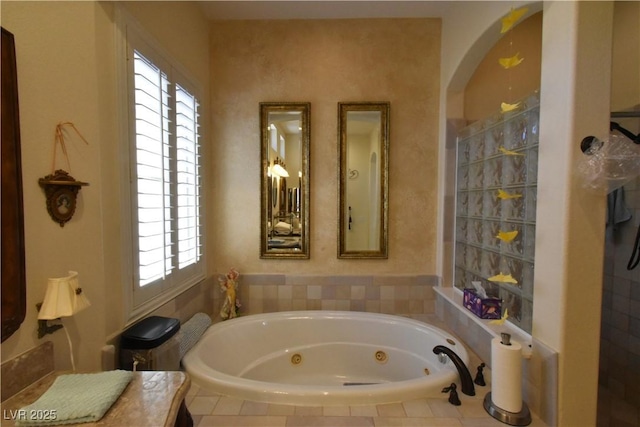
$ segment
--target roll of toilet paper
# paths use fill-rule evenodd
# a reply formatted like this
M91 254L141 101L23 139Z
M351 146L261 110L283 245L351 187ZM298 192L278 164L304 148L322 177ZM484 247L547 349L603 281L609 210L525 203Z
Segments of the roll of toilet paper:
M511 340L511 345L503 345L500 338L494 338L491 343L491 356L492 360L491 371L492 376L491 391L491 399L494 405L503 410L514 413L519 413L522 409L522 386L521 382L522 370L522 346L517 342Z

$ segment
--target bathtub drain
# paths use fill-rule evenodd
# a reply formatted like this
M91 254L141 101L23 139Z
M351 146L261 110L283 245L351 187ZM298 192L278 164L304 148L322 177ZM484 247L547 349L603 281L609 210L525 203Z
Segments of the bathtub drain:
M302 361L302 357L300 354L297 353L291 356L291 362L293 365L297 365L301 363Z
M380 363L386 363L388 359L388 358L387 354L383 351L377 351L374 356L376 361Z

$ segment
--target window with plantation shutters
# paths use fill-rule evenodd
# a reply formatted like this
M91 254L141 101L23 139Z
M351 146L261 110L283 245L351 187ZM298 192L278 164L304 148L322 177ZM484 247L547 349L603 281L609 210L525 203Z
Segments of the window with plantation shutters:
M157 280L161 280L169 275L172 269L172 235L171 212L172 208L171 185L171 156L169 106L169 85L166 74L134 50L135 114L135 179L137 198L138 271L139 286L144 286Z
M200 140L200 105L193 86L177 69L167 57L150 47L148 43L130 33L128 37L129 125L129 164L132 222L131 222L133 306L139 306L166 292L171 293L191 285L204 278L202 235Z

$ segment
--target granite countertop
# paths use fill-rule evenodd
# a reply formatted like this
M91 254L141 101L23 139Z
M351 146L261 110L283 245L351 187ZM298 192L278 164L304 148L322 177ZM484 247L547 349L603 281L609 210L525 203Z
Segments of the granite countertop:
M95 423L65 424L71 426L77 425L85 427L98 426L158 426L173 427L178 411L190 387L190 379L187 374L177 371L136 371L132 380L116 402L106 413L102 419ZM1 424L6 427L15 426L15 420L19 414L18 410L36 401L53 383L58 376L68 372L54 372L45 376L20 392L0 404L2 413Z

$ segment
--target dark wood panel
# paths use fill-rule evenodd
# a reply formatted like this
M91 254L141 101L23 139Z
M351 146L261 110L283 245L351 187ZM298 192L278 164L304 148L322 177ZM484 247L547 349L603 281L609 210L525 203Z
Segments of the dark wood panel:
M1 33L1 179L1 302L1 340L4 341L18 330L25 317L26 309L26 290L24 236L24 212L23 208L18 93L15 46L13 34L2 28Z

